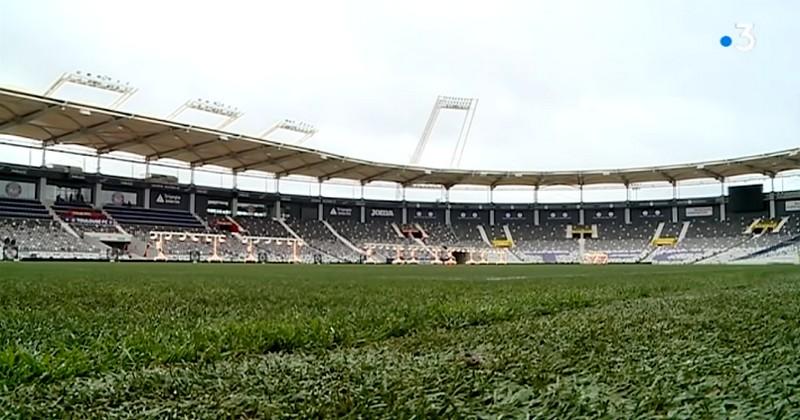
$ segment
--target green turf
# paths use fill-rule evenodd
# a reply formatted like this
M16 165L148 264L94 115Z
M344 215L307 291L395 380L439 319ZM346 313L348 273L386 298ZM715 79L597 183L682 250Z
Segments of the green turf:
M233 265L0 263L0 417L265 417L365 417L388 418L431 417L638 417L666 416L689 417L798 418L800 411L800 270L795 266L745 267L619 267L538 266L480 267L398 267Z

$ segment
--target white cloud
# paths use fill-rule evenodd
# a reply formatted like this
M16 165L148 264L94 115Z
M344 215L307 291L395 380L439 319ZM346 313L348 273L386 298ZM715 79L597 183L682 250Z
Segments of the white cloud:
M63 71L82 69L109 74L139 86L141 91L125 106L133 111L164 117L187 98L199 96L226 102L245 110L247 114L230 129L254 134L283 117L313 122L321 130L309 145L334 152L389 162L406 163L420 135L436 95L478 96L480 103L462 167L535 170L637 166L738 156L795 147L800 133L800 59L795 52L797 5L781 1L679 1L664 3L633 1L530 1L486 2L426 1L384 2L366 1L220 2L174 1L103 2L86 0L69 2L17 2L6 6L0 20L0 83L40 92ZM459 122L450 115L437 129L423 162L437 166L448 166ZM759 44L750 54L723 48L717 42L722 34L736 35L732 24L738 21L754 21ZM63 95L97 101L109 99L84 92L62 91Z

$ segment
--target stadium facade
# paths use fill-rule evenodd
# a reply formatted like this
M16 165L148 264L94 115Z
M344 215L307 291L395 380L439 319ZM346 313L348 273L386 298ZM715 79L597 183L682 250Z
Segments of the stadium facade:
M5 259L109 259L193 261L417 263L646 263L797 262L800 233L800 192L790 191L763 193L760 188L729 188L729 194L704 198L614 202L598 203L472 203L389 201L341 199L226 189L194 185L194 170L208 164L229 169L234 176L251 170L272 173L279 179L296 175L311 177L321 182L339 178L361 183L392 182L404 187L435 185L449 189L458 185L505 186L530 186L534 191L547 186L617 184L629 189L634 184L661 182L676 187L679 182L711 177L722 183L730 177L752 174L774 177L800 168L798 149L735 159L633 169L552 172L447 170L364 161L297 146L74 103L5 89L0 91L0 134L42 142L43 153L55 145L77 145L95 150L98 156L115 151L143 156L146 162L167 158L187 163L193 175L185 185L167 177L128 178L81 171L70 167L38 167L8 164L0 167L0 232Z

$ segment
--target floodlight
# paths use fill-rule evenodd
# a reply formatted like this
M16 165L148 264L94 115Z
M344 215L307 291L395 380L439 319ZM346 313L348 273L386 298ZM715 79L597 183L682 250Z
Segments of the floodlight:
M108 76L79 71L72 73L65 73L50 86L42 96L50 96L63 85L69 83L98 89L119 94L120 96L113 102L109 106L109 108L116 108L129 99L137 90L127 82L124 83L119 80L115 80Z
M277 122L271 127L260 134L259 137L265 140L271 134L279 130L283 130L292 132L302 134L301 138L294 143L297 145L301 145L319 131L311 124L298 120L284 119Z
M470 98L466 98L445 96L441 96L437 98L439 107L445 109L468 110L472 105L474 99Z
M478 98L469 98L446 96L439 96L436 100L433 108L430 114L422 135L412 155L410 162L412 164L418 164L427 145L434 127L438 118L439 112L443 109L461 111L465 112L464 118L457 142L451 160L451 167L459 167L461 161L477 106Z
M221 116L226 118L215 128L222 129L245 114L237 108L230 106L218 101L211 101L200 98L192 100L188 100L171 114L166 118L171 120L175 118L187 109L191 109Z

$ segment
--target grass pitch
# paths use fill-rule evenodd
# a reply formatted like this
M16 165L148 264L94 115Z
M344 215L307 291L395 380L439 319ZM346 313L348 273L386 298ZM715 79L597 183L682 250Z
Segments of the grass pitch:
M343 417L405 418L414 417L659 417L800 417L800 270L795 266L745 267L636 267L606 266L410 267L37 263L0 264L0 417Z

